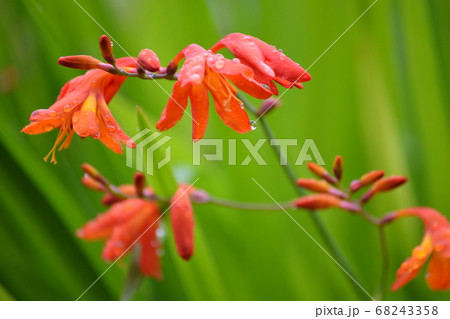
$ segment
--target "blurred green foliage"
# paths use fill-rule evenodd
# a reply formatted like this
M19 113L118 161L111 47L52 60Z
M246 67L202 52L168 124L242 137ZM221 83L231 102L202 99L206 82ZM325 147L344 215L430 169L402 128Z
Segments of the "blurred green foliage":
M393 193L379 196L369 207L376 216L397 208L419 205L432 206L449 216L450 204L448 197L450 138L450 59L450 3L443 0L379 0L310 70L313 80L301 91L294 89L282 96L283 106L269 115L268 120L279 138L313 138L329 168L335 155L342 154L345 164L344 181L349 182L370 169L384 169L389 174L403 174L410 178L410 183ZM57 154L59 164L54 166L42 160L54 142L56 132L32 137L19 133L33 110L50 106L64 83L82 72L57 66L57 57L84 53L100 57L97 40L105 32L71 0L2 0L0 4L0 145L2 167L0 173L0 299L35 300L74 300L108 267L100 258L102 243L87 243L75 238L74 231L103 210L98 195L82 187L80 165L86 161L97 167L115 184L131 182L133 169L125 166L125 158L113 153L95 140L74 138L70 148ZM357 299L342 270L283 213L247 212L209 206L196 207L196 253L189 263L176 255L168 224L163 261L164 281L145 280L136 298L143 300L347 300ZM181 49L192 42L209 47L225 34L235 32L250 34L283 49L286 54L306 67L315 61L370 4L372 0L287 1L251 0L159 1L79 0L80 4L133 56L145 47L154 49L164 65ZM196 185L217 196L236 200L270 202L270 198L252 181L253 177L280 202L296 196L267 144L261 152L269 165L228 166L225 162L204 162L192 168L191 122L187 117L170 131L173 163L180 178L187 182L200 178ZM371 293L376 290L380 274L380 252L376 230L361 219L336 210L324 212L321 216L338 244L351 262L361 284ZM136 132L135 105L141 105L152 121L157 121L168 97L157 84L130 78L109 106L123 128L130 136ZM419 221L404 219L387 228L391 261L389 276L392 283L396 269L421 239L422 227ZM118 300L126 273L127 260L117 263L83 296L82 300ZM387 300L449 300L449 292L432 292L425 285L423 272L401 291L387 293ZM247 138L254 142L264 137L261 127L243 136L230 131L212 111L206 138ZM321 241L305 211L294 211L293 215L314 237ZM295 167L298 176L310 176L304 166ZM238 163L246 156L242 144L238 149ZM116 44L116 56L127 55ZM160 82L169 92L173 83ZM299 152L291 152L292 161Z

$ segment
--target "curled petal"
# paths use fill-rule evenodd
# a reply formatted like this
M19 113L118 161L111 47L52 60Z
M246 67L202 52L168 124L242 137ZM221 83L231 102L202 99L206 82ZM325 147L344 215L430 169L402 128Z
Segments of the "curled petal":
M170 211L170 216L177 250L179 254L183 259L188 260L191 258L194 248L194 236L193 232L194 226L193 209L190 201L187 187L181 186L172 198L172 205Z

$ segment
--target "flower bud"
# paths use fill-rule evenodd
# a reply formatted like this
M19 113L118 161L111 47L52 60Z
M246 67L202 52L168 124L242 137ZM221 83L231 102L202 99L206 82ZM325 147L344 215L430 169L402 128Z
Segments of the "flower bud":
M336 178L331 176L324 168L313 162L310 162L306 165L308 165L309 170L317 176L321 178L334 185L338 183L337 179Z
M261 106L258 111L258 115L261 116L268 114L270 112L275 109L280 107L281 105L282 104L280 99L278 98L269 98L262 102Z
M336 156L335 160L334 161L333 168L333 172L335 176L339 181L342 179L343 169L343 161L341 156Z
M81 165L83 171L89 176L95 180L98 181L101 176L97 169L96 169L91 165L87 163L83 163L82 166Z
M361 203L365 203L371 199L374 195L380 192L385 192L391 190L400 186L406 182L408 178L401 176L390 176L392 177L383 178L375 182L375 183L361 198Z
M106 191L106 188L102 184L95 180L87 174L85 174L82 178L82 184L88 188L97 191Z
M136 195L139 197L143 197L144 193L144 189L146 184L146 179L144 174L140 172L136 172L134 176L134 184L136 191Z
M99 40L99 44L102 55L105 61L109 63L114 65L116 62L115 58L113 54L113 44L110 39L107 35L102 35Z
M309 190L322 193L326 193L331 187L327 182L322 180L318 181L314 179L307 179L301 178L297 181L297 185L303 188L305 188Z
M79 55L75 56L71 56L61 57L58 59L58 63L63 66L76 69L87 70L98 68L99 64L103 63L102 62L90 56L84 55Z
M383 192L391 190L396 188L400 186L406 182L408 178L401 176L390 176L390 177L379 179L373 186L373 190L376 192Z
M155 72L159 70L161 66L158 58L156 54L151 50L147 49L142 49L144 50L141 50L138 56L138 65L146 70L153 72Z
M358 180L351 182L350 188L351 192L355 192L361 188L370 185L384 176L384 171L378 170L376 171L372 171L364 175Z
M295 206L299 208L303 208L312 210L317 209L323 209L331 207L338 207L342 200L334 196L326 194L316 194L314 195L310 195L301 197L295 202Z

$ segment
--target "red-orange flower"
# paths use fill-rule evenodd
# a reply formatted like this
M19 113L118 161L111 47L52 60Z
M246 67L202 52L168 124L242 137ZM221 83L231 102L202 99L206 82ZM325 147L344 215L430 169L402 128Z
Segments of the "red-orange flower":
M194 225L193 210L189 195L192 190L188 185L181 185L172 198L172 203L170 211L170 217L176 245L178 253L183 259L188 260L191 258L194 248L194 232L193 234Z
M255 80L269 87L273 94L278 94L277 86L271 81L275 81L286 88L290 88L294 87L303 88L302 82L310 81L311 77L299 64L294 62L279 50L263 41L257 38L247 35L239 33L232 33L223 38L210 49L215 52L225 47L229 49L242 63L252 68L255 73Z
M121 129L112 115L107 105L119 89L126 77L111 74L98 69L87 71L84 75L75 78L65 84L60 93L56 102L48 109L35 110L30 117L31 123L21 130L28 134L41 134L57 128L59 132L55 144L45 159L46 161L51 156L51 162L56 163L55 153L58 146L61 150L69 147L74 132L83 138L89 136L99 140L116 153L122 153L122 147L120 142L125 143L129 140L128 135ZM117 65L125 70L135 69L136 65L134 58L122 58L117 60Z
M164 131L172 127L182 118L189 99L191 103L193 122L193 131L192 136L195 141L202 138L206 129L209 115L209 102L208 91L212 93L216 111L226 125L239 133L245 133L252 129L250 121L241 101L236 96L237 90L228 80L232 82L241 90L257 98L266 99L273 94L253 79L254 73L252 69L235 60L229 60L220 55L212 53L195 44L191 44L181 51L168 66L172 68L180 62L184 56L186 60L180 71L171 96L156 126L160 130Z
M160 245L155 232L158 228L158 219L160 216L160 211L155 203L139 198L131 198L113 204L109 210L105 213L98 215L97 218L89 222L77 232L78 237L88 240L93 240L104 239L106 242L102 255L103 260L114 261L132 249L135 243L139 243L140 247L140 254L139 263L142 273L157 279L161 279L161 272L158 253Z
M414 249L410 258L403 262L396 275L396 279L392 286L392 290L396 290L402 287L418 275L421 268L431 255L431 258L426 277L426 281L430 288L437 290L443 290L450 289L450 224L445 216L433 209L425 207L415 207L401 210L391 213L382 219L386 223L400 217L411 216L415 216L421 218L424 224L425 232L421 244Z

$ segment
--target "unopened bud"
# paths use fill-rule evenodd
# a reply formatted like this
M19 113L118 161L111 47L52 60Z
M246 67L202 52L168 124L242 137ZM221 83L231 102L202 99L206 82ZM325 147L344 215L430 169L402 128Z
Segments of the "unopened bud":
M338 180L332 176L322 167L315 163L311 162L310 161L307 165L310 171L319 177L334 185L338 183Z
M339 206L342 200L334 196L326 194L317 194L313 195L310 195L299 198L295 203L295 206L299 208L303 208L312 210L317 209L323 209L331 207L335 207Z
M153 72L155 72L159 70L161 66L159 60L157 56L152 50L148 49L142 49L138 56L138 62L139 66L140 66L146 70Z
M113 44L109 37L105 35L102 35L99 40L99 44L102 55L105 61L109 63L114 65L116 62L115 58L113 54Z
M146 184L146 179L144 174L140 172L136 172L134 176L134 184L136 192L136 195L139 197L143 197L144 193L144 189Z
M91 177L89 175L85 174L82 178L82 184L88 188L97 191L106 191L106 188L102 184L95 180Z
M376 192L383 192L391 190L396 188L400 186L406 182L408 178L401 176L390 176L390 177L379 179L373 186L373 190Z
M90 56L84 55L79 55L75 56L71 56L61 57L58 59L58 63L63 66L76 69L87 70L98 68L99 64L103 63L102 62Z
M331 187L327 182L322 180L320 181L313 179L307 179L301 178L297 181L297 185L303 188L305 188L309 190L322 193L326 193Z
M351 192L355 192L361 188L370 185L384 176L384 171L378 170L376 171L372 171L364 175L358 180L351 182L350 188Z
M336 156L335 160L334 161L333 168L333 172L335 176L339 181L342 179L343 169L343 161L341 156Z
M271 111L275 109L280 107L281 105L282 104L280 99L278 98L269 98L262 102L261 106L258 111L258 115L261 116L268 114Z

